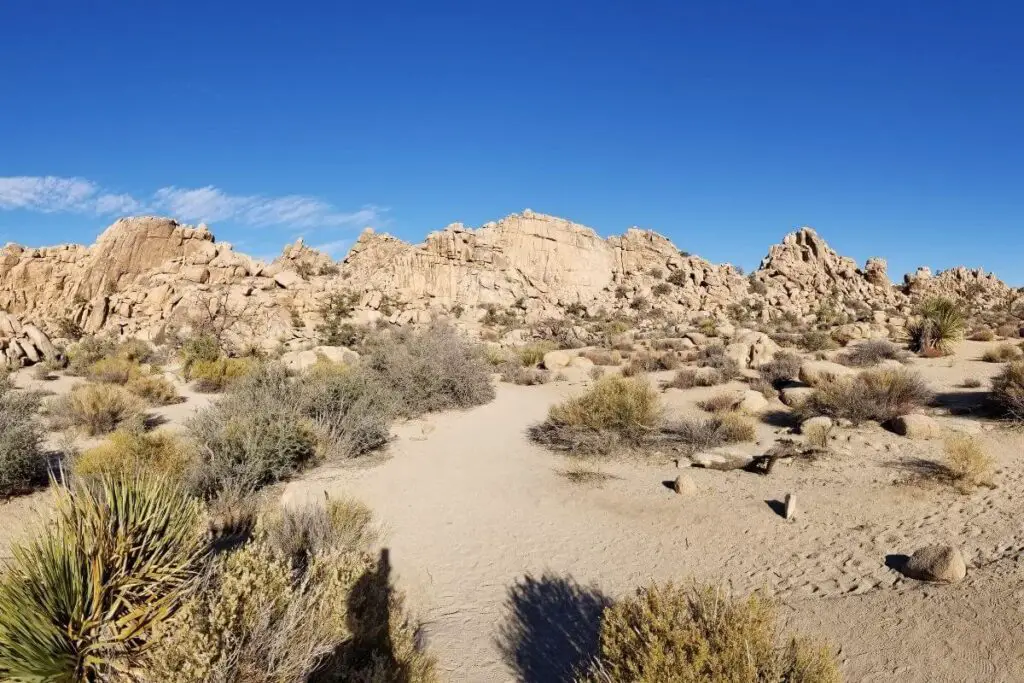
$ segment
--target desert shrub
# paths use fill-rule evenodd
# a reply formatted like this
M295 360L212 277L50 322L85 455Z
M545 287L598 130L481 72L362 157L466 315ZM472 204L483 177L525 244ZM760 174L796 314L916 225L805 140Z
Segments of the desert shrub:
M371 376L360 368L348 368L344 366L316 364L292 384L287 385L288 400L293 401L301 415L310 421L317 437L318 451L325 457L351 458L360 456L384 446L390 437L390 426L393 418L398 411L399 399L391 391L375 382Z
M776 631L775 604L755 594L745 599L731 598L720 587L697 585L679 588L670 583L664 586L652 585L637 591L636 596L617 602L605 610L601 623L600 652L579 683L609 683L621 681L675 681L696 683L702 681L749 683L839 683L841 678L834 655L824 647L796 637L783 640Z
M85 332L81 325L73 319L65 317L57 321L57 336L66 339L73 341L77 341L81 339L85 336Z
M117 345L115 352L116 356L134 363L154 363L157 359L157 355L153 347L147 342L143 340L135 338L129 338Z
M196 463L188 475L189 485L200 495L210 497L225 489L255 490L263 486L289 477L315 458L316 435L312 423L303 413L298 401L294 400L287 374L281 367L263 367L235 383L227 394L214 404L198 412L186 425L198 447Z
M363 552L345 550L344 530L339 534L328 511L326 519L305 517L267 536L265 532L238 549L215 558L203 584L159 630L143 667L147 680L187 683L299 683L312 680L378 682L435 683L435 661L418 647L417 627L404 612L402 596L391 587L387 555L375 561ZM288 541L288 549L301 551L302 561L294 566L288 553L273 545L273 538ZM280 536L286 528L299 533L304 541L298 546Z
M555 349L556 345L550 342L539 342L526 345L516 349L521 365L525 367L531 367L539 365L543 360L545 354Z
M179 401L180 397L173 383L161 375L155 374L140 374L129 379L125 386L128 391L153 405L169 405Z
M698 404L700 408L711 413L719 413L728 412L734 410L740 400L736 393L726 392L714 395Z
M769 400L777 396L777 390L773 384L762 377L759 377L749 380L748 385L750 389L759 393Z
M114 475L129 475L143 470L167 476L176 481L181 479L191 466L195 454L191 446L171 432L159 431L148 433L138 430L118 430L111 434L104 443L87 450L75 457L71 465L72 472L77 476L84 477L107 474Z
M616 366L620 364L622 359L621 355L618 351L600 348L602 349L589 349L582 352L581 356L590 360L597 366Z
M775 353L771 361L762 365L759 369L759 376L774 387L779 388L785 383L797 378L803 362L801 357L791 352L782 351Z
M67 370L69 374L82 377L90 366L107 356L113 354L115 347L114 341L108 337L85 336L76 343L71 345L67 350L68 365Z
M588 375L592 380L598 380L606 374L606 370L604 366L596 365L589 370Z
M688 280L688 274L683 270L677 269L670 272L668 276L667 281L672 284L681 287L685 285Z
M665 384L665 388L687 389L695 387L705 387L716 386L725 382L725 378L719 370L710 367L698 368L685 367L678 370L670 381Z
M34 365L32 371L32 375L35 380L44 382L53 380L55 377L50 369L46 364L40 363Z
M250 358L230 358L221 356L213 360L196 360L190 365L185 373L185 378L192 382L194 387L197 391L213 393L223 391L237 381L251 373L259 364Z
M672 287L669 283L662 282L655 285L652 289L652 294L655 296L661 297L669 295L672 291Z
M639 447L661 422L662 408L657 394L645 380L611 375L599 379L584 393L551 407L546 421L531 430L533 440L553 448L584 454L608 454L619 448Z
M955 302L949 299L938 297L925 302L920 306L916 317L907 322L904 330L911 351L925 355L947 355L952 352L953 345L962 339L965 323L965 316L960 306Z
M907 353L897 345L886 339L872 339L852 346L839 356L838 360L845 365L856 367L868 367L876 365L886 360L893 360L903 362L907 359Z
M55 427L61 429L78 428L90 435L104 434L112 431L122 425L137 422L143 418L143 407L140 399L122 387L109 384L77 384L66 394L56 398L48 405L47 410Z
M404 416L411 416L454 408L467 408L486 403L494 398L494 388L491 383L491 371L479 349L448 325L436 324L422 331L402 330L367 341L367 352L361 362L373 382L394 393L399 402L398 409Z
M838 344L829 333L821 330L811 330L803 333L798 342L798 344L803 350L812 352L830 350L838 348Z
M123 385L127 383L130 378L140 372L138 364L127 359L116 357L104 357L89 366L84 373L87 379L96 382Z
M523 386L531 386L548 383L551 379L551 375L550 371L533 367L524 367L515 363L511 363L501 368L501 381Z
M697 359L697 365L701 367L709 367L718 370L726 381L736 378L740 373L740 367L738 361L734 358L728 355L724 346L720 344L714 344L707 347L700 352Z
M1024 352L1014 344L1008 343L1004 343L986 350L982 357L982 361L993 363L1007 362L1017 360L1024 357Z
M1021 336L1021 331L1024 327L1019 323L1006 323L999 326L996 331L998 336L1006 338L1016 338Z
M963 381L962 386L965 388L978 388L982 386L982 383L980 379L971 377L973 378L968 378Z
M213 362L220 358L222 353L220 344L216 337L210 334L200 334L188 338L182 341L179 352L182 362L182 370L187 379L194 364L200 362Z
M975 439L968 435L957 435L947 439L944 445L944 450L946 469L952 484L962 491L968 491L979 486L991 486L994 472L994 462Z
M996 404L1006 415L1015 420L1024 421L1024 360L1008 364L999 375L992 380L992 396Z
M995 332L989 327L983 327L975 330L969 335L968 339L975 341L986 342L993 341L996 336Z
M698 330L703 334L709 337L718 337L718 322L712 318L702 318L698 323Z
M358 501L350 499L339 499L294 507L281 507L266 515L260 520L260 529L270 547L279 552L290 561L292 567L305 567L316 557L340 552L368 550L379 535L379 530L373 523L373 515L370 509Z
M97 481L57 490L55 516L33 540L14 549L12 565L0 583L0 672L6 680L35 681L84 681L119 680L136 666L148 639L196 581L206 547L200 534L200 507L166 479L141 475L129 477L104 477Z
M321 342L326 345L337 346L351 346L357 340L353 339L355 327L347 321L351 316L360 297L357 293L347 290L341 290L329 294L319 308L319 313L324 322L317 327L316 331Z
M47 475L47 458L42 446L43 430L37 415L41 398L35 393L15 390L6 375L0 375L0 498L23 493L46 483Z
M915 372L901 368L884 368L864 371L853 377L837 378L821 384L801 405L798 412L803 419L818 416L826 416L836 419L847 419L856 424L869 420L884 422L909 413L923 406L931 397L931 393L923 379Z
M802 433L807 444L816 448L824 450L828 448L830 439L835 428L830 424L814 424L802 428Z
M756 436L756 427L749 417L733 411L715 415L709 418L683 419L672 423L665 428L666 437L690 452L699 452L727 444L754 440Z

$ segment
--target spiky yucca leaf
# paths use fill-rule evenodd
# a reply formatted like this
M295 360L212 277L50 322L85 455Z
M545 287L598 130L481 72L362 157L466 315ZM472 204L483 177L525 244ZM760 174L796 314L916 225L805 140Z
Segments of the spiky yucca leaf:
M100 680L130 664L146 648L146 636L153 626L173 612L183 594L196 580L206 548L200 529L200 505L167 480L144 472L131 475L108 475L94 481L56 489L56 514L33 542L15 548L13 560L0 585L0 677L6 680L45 683L75 683Z
M960 305L949 299L938 297L926 301L920 306L917 317L906 324L905 331L911 350L919 353L945 355L951 354L953 345L962 339L966 320L964 313Z

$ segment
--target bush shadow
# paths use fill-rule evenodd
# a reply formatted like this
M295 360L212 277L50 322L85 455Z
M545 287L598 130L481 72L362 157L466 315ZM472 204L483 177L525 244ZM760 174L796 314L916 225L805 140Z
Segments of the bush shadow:
M570 682L598 653L601 618L605 608L611 605L611 600L597 588L582 586L570 576L561 577L547 572L538 578L528 574L509 588L506 600L506 615L499 632L496 642L505 662L514 674L516 680L525 683L553 683Z

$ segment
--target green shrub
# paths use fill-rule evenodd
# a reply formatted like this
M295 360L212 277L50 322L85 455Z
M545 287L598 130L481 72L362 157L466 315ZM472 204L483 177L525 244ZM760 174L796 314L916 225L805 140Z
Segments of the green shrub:
M698 368L685 367L676 372L672 380L665 384L665 388L687 389L695 387L707 387L720 385L726 381L721 372L717 369L708 367Z
M315 329L322 344L333 346L350 346L357 342L357 334L353 325L346 321L351 317L360 295L348 290L342 290L331 293L320 306L319 312L324 322Z
M886 339L871 339L852 346L839 356L839 361L846 365L856 367L868 367L876 365L886 360L892 360L903 362L907 359L908 354L897 345Z
M84 375L90 366L104 358L113 354L116 347L114 341L108 337L87 336L82 338L76 343L71 345L67 350L68 366L67 373L78 377Z
M72 471L76 476L86 477L106 474L115 475L130 475L142 470L167 476L176 481L181 480L192 464L195 457L194 450L174 434L167 431L146 432L135 430L120 430L111 434L104 443L87 450L75 457L71 465Z
M911 351L928 356L947 355L952 352L953 345L962 339L966 321L964 312L957 303L949 299L939 297L928 300L919 307L916 317L906 323L905 331Z
M133 394L143 399L152 405L170 405L179 401L180 397L174 384L164 377L156 374L141 374L133 377L125 384L125 388Z
M182 371L187 378L193 365L198 362L213 362L220 358L222 354L220 343L212 334L199 334L184 340L179 351L182 361Z
M869 420L885 422L909 413L923 406L931 397L931 393L923 379L915 372L901 368L884 368L864 371L853 377L838 378L822 383L801 405L798 411L802 419L818 416L826 416L836 419L847 419L856 424Z
M40 404L40 397L37 393L15 390L5 374L0 379L0 498L27 492L47 482L47 458L42 446L43 432L37 414Z
M123 385L127 383L130 378L140 373L140 369L137 363L123 358L113 357L104 357L92 364L86 369L85 376L91 381L112 384Z
M87 682L118 679L136 666L149 636L174 610L182 596L195 584L205 548L200 532L200 507L165 479L150 476L108 477L71 489L57 488L56 514L39 535L25 545L14 547L12 564L0 583L0 673L6 680Z
M760 377L777 389L785 383L796 379L804 360L795 353L784 351L776 352L771 361L760 366L759 371Z
M839 345L828 332L817 330L811 330L803 333L800 338L798 343L800 347L806 351L812 352L836 349Z
M531 367L539 365L543 360L545 354L556 349L556 345L550 342L540 342L526 345L516 349L520 363L525 367Z
M233 383L246 376L258 366L257 362L248 358L237 358L219 357L213 360L196 360L189 367L185 374L186 378L193 383L194 388L198 391L210 393L224 391Z
M992 380L992 393L994 401L1003 412L1012 419L1024 422L1024 360L1008 364L998 376Z
M672 291L672 286L664 282L662 282L655 285L652 289L652 293L654 296L661 297L669 295Z
M68 393L53 400L48 406L48 412L55 427L60 429L79 428L89 435L105 434L114 430L122 425L140 421L144 416L141 401L134 395L122 387L109 384L77 384Z
M745 599L730 598L722 588L700 585L678 588L670 583L664 586L654 585L638 590L636 596L618 602L605 610L601 623L599 654L579 683L610 683L624 681L699 683L704 682L769 683L839 683L841 678L834 655L826 648L798 638L781 639L777 633L774 603L755 594Z

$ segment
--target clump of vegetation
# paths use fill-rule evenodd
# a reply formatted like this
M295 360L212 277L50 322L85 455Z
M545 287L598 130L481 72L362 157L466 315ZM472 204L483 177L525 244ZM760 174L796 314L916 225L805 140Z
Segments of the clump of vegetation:
M525 345L516 349L520 363L525 367L531 367L538 366L543 360L545 354L556 349L556 345L550 342L539 342Z
M665 388L688 389L695 387L707 387L720 385L726 381L721 371L710 367L698 368L685 367L678 370L670 381L664 385Z
M122 387L110 384L77 384L68 393L53 400L48 406L48 412L55 427L60 429L79 428L90 436L108 433L122 425L140 422L143 418L143 407L139 398Z
M126 390L153 405L169 405L179 401L180 397L174 384L166 378L157 374L139 374L129 380L125 385Z
M197 583L206 548L200 533L200 507L166 479L143 475L128 477L102 477L98 481L57 488L55 517L27 544L15 547L13 564L0 583L0 671L5 679L28 681L95 681L119 678L133 669L160 623L174 612L180 599Z
M338 552L367 550L379 536L379 529L374 525L372 511L358 500L344 499L327 499L324 503L307 504L296 507L282 507L263 515L260 521L260 529L270 547L280 551L291 563L293 567L306 567L316 557Z
M853 377L840 377L820 384L815 390L801 405L798 411L802 419L818 416L849 420L856 424L871 420L883 423L910 413L926 404L932 394L924 380L915 372L902 368L884 368L864 371Z
M673 423L665 429L667 438L692 453L708 450L726 444L756 440L756 427L750 418L736 411L730 411L714 415L706 419L684 419Z
M839 361L845 365L856 367L870 367L887 360L892 360L903 362L907 360L907 352L887 339L871 339L855 345L849 348L839 356Z
M759 371L760 377L770 384L773 388L779 388L788 382L795 380L798 376L804 360L795 353L784 351L776 352L771 361L760 366Z
M654 372L662 370L670 370L679 366L680 360L678 355L673 352L668 352L660 354L656 354L647 352L641 352L632 358L622 370L623 375L629 377L649 372Z
M541 384L545 384L551 381L551 373L547 370L534 367L524 367L517 364L511 363L501 368L501 381L509 383L524 386L532 386Z
M725 392L714 395L698 404L704 410L711 413L720 413L729 412L735 409L740 400L735 393Z
M966 321L964 312L957 303L949 299L938 297L927 301L920 307L915 318L907 322L905 331L911 351L927 356L941 356L951 354L954 344L962 340Z
M672 291L672 286L665 282L661 282L652 287L652 293L654 296L661 297L669 295Z
M807 444L813 447L823 450L827 449L834 430L834 426L830 424L813 424L802 428L802 433Z
M996 336L995 332L989 327L982 327L973 331L968 337L971 341L988 342L993 341Z
M798 344L803 350L811 352L825 351L838 348L839 345L833 337L827 332L820 330L811 330L803 333L798 342Z
M176 481L182 480L194 462L195 452L191 445L169 431L144 432L140 430L122 429L111 434L106 441L76 456L71 464L72 472L77 476L84 477L100 475L128 475L143 471L164 475Z
M330 294L320 306L319 313L324 322L315 328L319 338L324 345L337 346L352 346L357 340L354 326L349 321L359 300L359 294L348 290L341 290Z
M616 366L620 364L622 360L621 354L615 350L599 348L597 349L589 349L582 352L581 356L588 359L597 366Z
M993 348L987 349L982 356L983 361L992 363L1007 362L1021 359L1024 355L1024 351L1014 344L1010 343L1003 343Z
M43 432L37 414L41 400L37 393L16 391L6 375L0 375L0 498L24 493L46 483L48 465L46 455L42 447Z
M83 376L93 364L113 354L116 346L112 338L108 337L86 336L68 348L66 353L68 360L67 373L74 376Z
M195 389L201 392L212 393L224 391L234 383L248 375L257 368L258 363L249 358L232 358L220 356L213 360L197 360L189 365L185 373L186 379L192 382Z
M725 347L720 344L712 344L701 351L696 361L698 366L703 367L713 368L720 373L724 381L728 381L734 379L740 375L740 366L738 361L734 358L728 355Z
M977 378L972 377L964 380L961 386L965 388L978 388L982 386L981 380Z
M179 354L182 360L182 370L187 379L192 369L195 364L205 362L210 363L218 360L222 354L221 346L216 337L211 334L200 334L188 338L183 341L179 350Z
M944 447L946 470L951 483L963 492L968 492L976 487L992 485L994 470L994 461L974 438L968 435L956 435L946 440Z
M1017 338L1022 336L1021 330L1024 330L1024 326L1019 322L1016 323L1005 323L999 326L996 331L998 336L1006 338Z
M657 393L642 379L610 375L599 379L584 393L551 407L546 421L530 430L533 440L553 448L583 455L589 454L606 455L620 449L634 448L643 445L653 431L657 429L662 419L662 408Z
M1010 418L1019 421L1024 421L1024 361L1009 363L1001 373L992 380L992 396L997 406Z
M613 681L725 681L769 683L839 683L841 678L835 657L828 649L805 639L794 637L784 639L777 633L775 607L772 602L755 594L745 599L732 598L720 587L694 584L686 587L670 585L652 585L637 591L635 596L618 602L607 608L601 621L600 652L579 682L584 683L609 683Z

